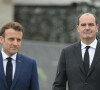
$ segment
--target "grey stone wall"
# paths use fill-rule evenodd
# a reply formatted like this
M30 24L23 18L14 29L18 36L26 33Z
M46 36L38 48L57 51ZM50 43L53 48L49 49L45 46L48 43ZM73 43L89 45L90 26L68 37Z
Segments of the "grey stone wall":
M12 0L0 0L0 28L5 24L11 21L13 21L13 5Z
M79 4L75 3L70 4L72 5L62 6L41 6L37 5L35 6L19 5L15 5L15 13L14 17L15 21L21 22L25 29L24 39L30 40L43 41L52 42L67 43L71 43L75 42L79 40L79 36L76 29L78 15L84 12L91 12L97 15L99 22L100 22L99 16L100 14L100 9L97 7L93 5L90 5L86 3L81 3ZM100 38L100 34L98 32L98 38Z

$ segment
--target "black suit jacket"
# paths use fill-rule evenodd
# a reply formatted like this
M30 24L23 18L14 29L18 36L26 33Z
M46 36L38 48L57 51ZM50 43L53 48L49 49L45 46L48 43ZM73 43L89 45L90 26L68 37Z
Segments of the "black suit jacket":
M62 51L60 59L58 65L57 72L55 80L53 84L53 89L51 90L66 90L66 83L68 80L68 84L69 90L100 90L100 41L98 41L94 57L93 61L87 76L85 75L85 71L83 65L82 57L81 52L81 43L79 42L67 47L68 48L64 48Z

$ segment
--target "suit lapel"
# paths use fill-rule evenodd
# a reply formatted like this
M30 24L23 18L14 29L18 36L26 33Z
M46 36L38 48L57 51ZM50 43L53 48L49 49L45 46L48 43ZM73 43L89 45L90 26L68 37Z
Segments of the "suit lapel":
M94 69L94 68L96 64L100 59L100 54L99 56L100 52L100 42L98 41L95 53L94 58L89 71L88 75L90 75Z
M0 77L1 77L3 81L6 86L7 88L8 86L7 85L6 78L4 73L3 62L1 51L0 52Z
M81 42L78 42L75 47L75 52L76 60L78 61L79 67L82 73L85 75L85 70L84 69L82 57L81 48Z
M81 46L81 42L80 42L76 44L75 48L75 52L76 60L78 61L79 65L79 67L82 73L85 75L85 72L82 59ZM95 53L93 61L91 65L91 67L88 73L87 77L92 73L96 64L100 59L100 54L99 56L100 52L100 41L98 41Z
M18 52L16 60L16 68L15 72L14 79L12 83L11 90L12 90L12 89L16 83L21 72L22 67L21 69L21 67L23 62L21 61L23 61L20 54Z

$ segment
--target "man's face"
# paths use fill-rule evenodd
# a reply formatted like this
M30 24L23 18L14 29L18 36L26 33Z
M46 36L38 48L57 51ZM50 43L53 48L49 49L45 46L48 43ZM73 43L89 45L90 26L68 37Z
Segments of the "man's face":
M79 19L79 26L78 24L77 29L80 35L81 40L84 42L84 40L92 40L92 41L96 38L96 34L98 31L98 27L100 26L96 25L95 17L91 14L83 14Z
M12 56L14 54L18 52L21 46L21 44L23 33L20 31L15 31L14 29L10 28L11 29L7 29L4 34L4 37L0 36L0 41L2 45L3 49L3 50L8 56Z

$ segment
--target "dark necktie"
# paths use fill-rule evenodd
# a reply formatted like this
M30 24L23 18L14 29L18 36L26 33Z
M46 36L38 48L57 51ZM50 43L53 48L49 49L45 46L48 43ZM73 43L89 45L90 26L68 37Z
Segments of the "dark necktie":
M83 61L84 67L86 74L86 76L89 70L89 55L88 50L90 47L91 46L86 46L86 50L84 56L84 63Z
M8 60L6 68L6 78L8 86L9 90L10 89L12 82L12 61L11 63L12 59L13 58L8 57L7 60Z

